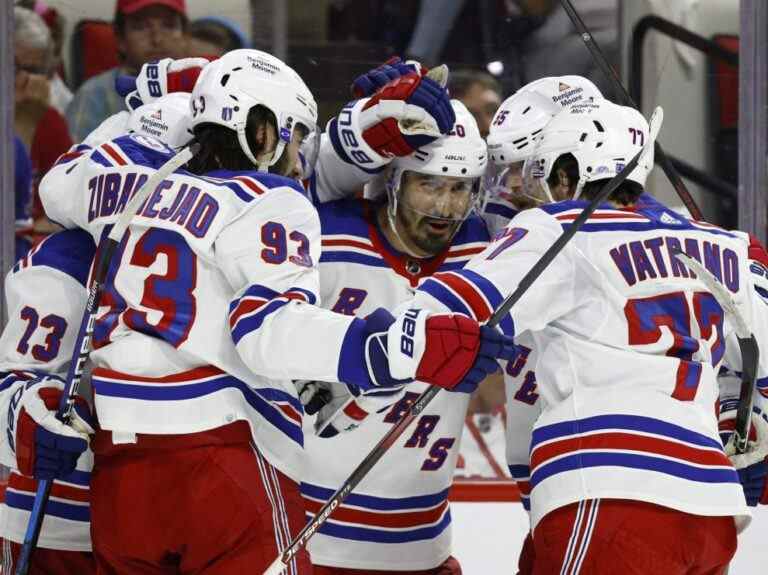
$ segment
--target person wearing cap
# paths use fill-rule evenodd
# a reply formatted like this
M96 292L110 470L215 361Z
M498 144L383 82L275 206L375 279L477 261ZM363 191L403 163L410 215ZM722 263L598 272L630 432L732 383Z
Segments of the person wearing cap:
M144 63L168 57L183 57L179 50L185 46L184 36L188 23L185 0L117 0L113 25L116 36L121 65L87 80L79 89L67 109L67 118L72 136L77 141L81 141L106 118L126 108L125 104L115 91L115 79L122 74L136 75Z

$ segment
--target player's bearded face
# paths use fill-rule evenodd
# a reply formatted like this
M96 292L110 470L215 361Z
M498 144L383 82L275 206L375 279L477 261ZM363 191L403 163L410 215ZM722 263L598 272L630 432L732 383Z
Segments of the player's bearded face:
M435 255L447 247L471 208L474 195L474 184L473 179L442 176L434 176L407 172L403 177L400 199L398 203L397 218L398 227L405 233L407 239L426 254Z

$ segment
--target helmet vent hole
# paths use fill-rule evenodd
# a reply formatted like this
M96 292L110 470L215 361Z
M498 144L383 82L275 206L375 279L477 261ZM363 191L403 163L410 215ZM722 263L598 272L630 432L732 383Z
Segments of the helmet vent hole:
M534 136L538 134L542 131L543 128L541 128L531 133L532 136Z
M235 112L239 112L240 110L239 106L235 106L234 109Z
M239 66L237 67L232 69L233 72L239 71L243 69L241 66Z
M506 158L502 155L501 157L500 155L500 160L504 161L505 159Z
M586 172L590 173L592 172L592 168L591 167L587 167L586 170Z
M523 142L526 142L527 140L526 136L518 139L513 141L513 144L517 145Z
M230 98L234 100L239 102L239 97L238 99L235 95L229 94Z
M582 142L584 142L585 141L587 137L587 133L582 133L582 134L579 141Z
M442 169L443 172L447 172L448 171L448 167L445 167L445 165Z
M529 105L522 113L522 114L526 114L529 110L530 112L531 107Z
M599 132L603 132L605 131L601 123L596 120L593 120L593 122L596 128Z
M596 148L598 148L602 146L603 144L603 142L598 142L595 147Z
M226 74L222 77L220 82L222 86L226 86L230 78L230 74Z
M467 169L466 168L462 168L461 172L462 174L466 174L467 173Z

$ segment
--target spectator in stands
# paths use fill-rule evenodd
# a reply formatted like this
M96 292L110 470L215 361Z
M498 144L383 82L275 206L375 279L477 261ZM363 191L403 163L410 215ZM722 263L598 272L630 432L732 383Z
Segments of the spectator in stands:
M411 58L433 67L440 62L445 44L455 23L465 4L466 0L444 0L440 2L421 2L415 28L406 51L407 58Z
M612 84L605 77L598 68L570 19L558 0L507 0L507 4L517 4L524 14L540 20L540 25L528 35L523 43L520 58L523 67L522 82L527 83L543 77L574 74L586 77L596 84L606 98L616 97ZM612 65L616 66L621 62L618 39L618 0L580 0L574 4L590 32L595 43L600 46Z
M232 50L250 47L249 43L241 28L234 22L226 18L215 16L198 19L192 22L189 26L187 36L188 40L187 53L188 57L219 57Z
M15 90L15 132L29 152L32 167L34 198L32 215L35 220L35 232L41 234L50 233L53 229L45 217L36 192L38 182L55 162L57 158L71 147L72 143L65 118L51 105L51 85L49 77L54 61L54 49L50 31L41 17L31 10L17 6L14 10Z
M21 0L18 5L34 11L44 20L50 31L53 43L53 56L49 73L50 87L50 103L60 114L64 115L67 107L72 100L73 94L63 79L63 68L61 55L63 46L65 21L57 9L49 6L42 0Z
M124 103L115 90L115 78L121 74L136 75L144 63L167 57L179 58L187 55L184 35L188 24L185 0L117 0L114 25L121 65L88 80L79 88L67 110L67 117L72 134L77 141L81 141L106 118L124 109Z
M464 69L451 71L449 79L449 89L452 97L461 101L475 118L483 138L487 137L493 116L501 103L501 87L497 80L489 74L478 70Z

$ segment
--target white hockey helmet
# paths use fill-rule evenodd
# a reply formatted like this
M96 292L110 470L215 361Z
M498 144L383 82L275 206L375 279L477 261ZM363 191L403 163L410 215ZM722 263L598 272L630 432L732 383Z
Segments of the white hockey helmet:
M189 128L190 122L189 112L190 102L190 94L178 92L171 93L152 102L141 106L132 111L128 121L128 131L138 134L155 138L172 148L182 147L192 139L192 134Z
M300 124L308 137L314 135L317 130L317 105L309 89L301 78L294 70L279 59L265 52L251 49L232 50L205 67L195 85L191 99L192 129L202 124L215 124L229 128L236 132L242 151L259 170L265 171L279 160L287 143L291 140L294 131ZM249 111L256 105L262 105L274 114L277 124L278 145L271 157L258 159L249 147L246 130ZM313 137L311 141L316 143L313 153L302 147L302 161L314 165L319 138Z
M524 86L502 103L494 116L487 139L490 159L496 165L505 165L526 160L533 151L535 138L553 117L564 108L586 100L602 98L602 94L592 82L580 76L544 77Z
M526 162L524 170L524 185L533 194L537 188L542 191L548 201L555 201L547 183L556 161L561 155L571 153L577 161L579 178L573 198L578 198L585 184L590 181L613 178L640 151L650 136L648 123L641 113L630 107L616 105L607 100L593 100L574 105L559 112L542 131L533 154ZM644 186L647 177L653 167L653 145L627 178Z
M603 99L604 97L595 84L585 77L573 75L540 78L522 87L519 91L527 91L540 93L562 108L568 107L588 100Z
M386 186L389 197L389 208L393 218L396 212L403 176L407 171L434 176L452 177L465 179L472 188L471 204L461 219L466 218L476 203L479 190L479 178L484 174L488 160L486 143L481 136L476 120L461 101L453 99L451 102L456 118L453 128L448 134L404 157L398 157L392 160Z
M502 103L494 116L486 140L488 144L488 154L494 166L507 166L516 162L522 162L531 155L536 144L535 138L549 122L562 108L537 92L524 92L520 91L513 94Z

